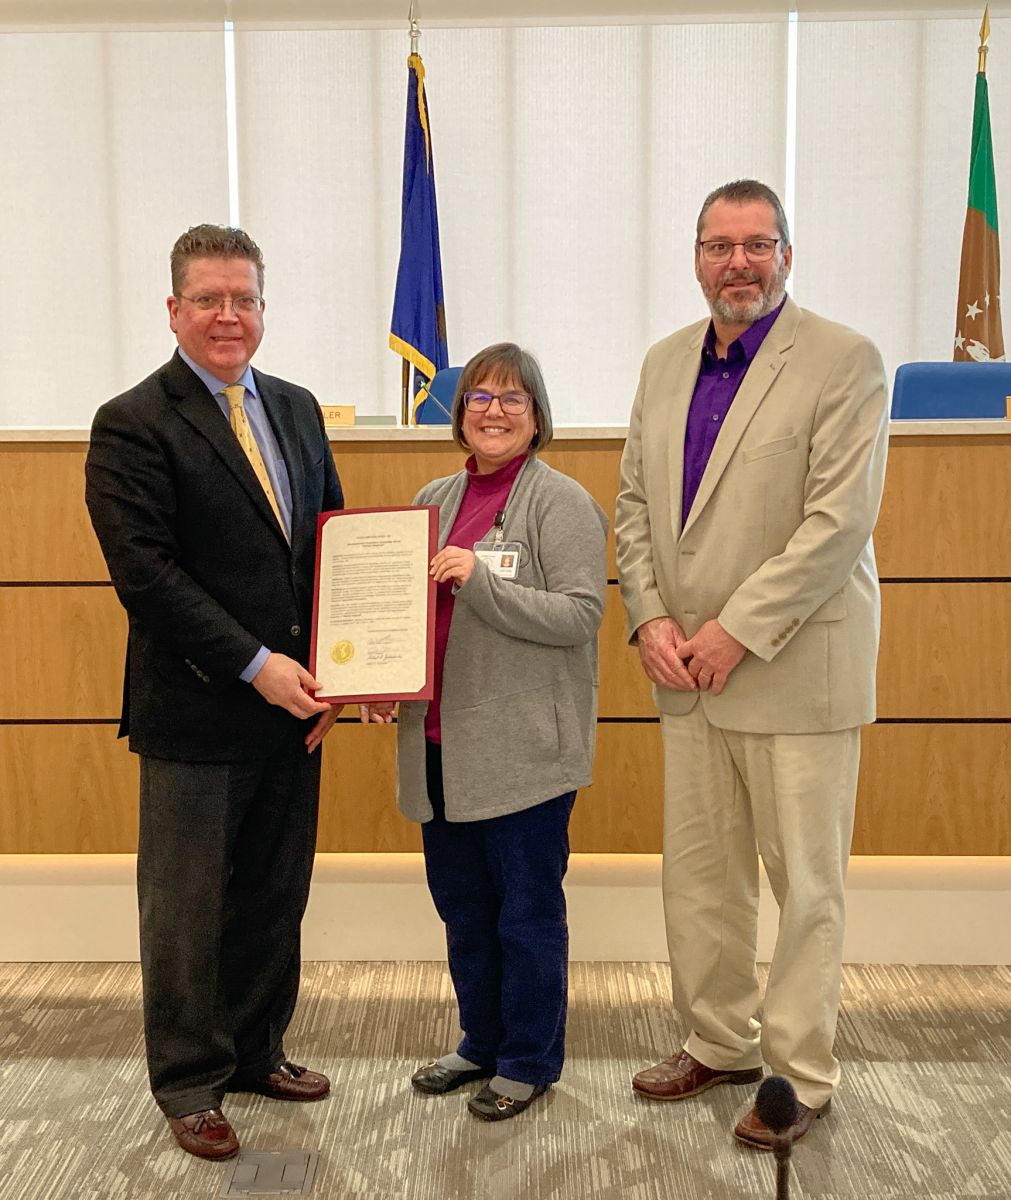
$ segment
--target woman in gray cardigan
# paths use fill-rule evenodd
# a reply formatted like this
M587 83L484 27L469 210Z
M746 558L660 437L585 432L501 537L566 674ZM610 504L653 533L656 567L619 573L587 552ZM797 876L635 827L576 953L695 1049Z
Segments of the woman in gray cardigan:
M453 438L471 454L463 471L423 487L413 503L440 506L439 547L430 571L438 583L436 623L436 694L432 702L403 702L398 723L398 806L409 819L421 822L428 884L447 931L448 958L465 1035L456 1050L414 1072L413 1087L430 1094L444 1094L472 1080L490 1080L467 1104L472 1113L487 1120L505 1120L523 1111L559 1077L564 1056L568 939L562 883L568 860L568 821L577 788L590 784L596 724L597 638L606 594L606 516L580 484L542 463L536 455L551 439L552 423L544 382L536 359L513 344L500 344L479 352L462 370L452 410ZM391 720L391 705L363 706L362 720Z

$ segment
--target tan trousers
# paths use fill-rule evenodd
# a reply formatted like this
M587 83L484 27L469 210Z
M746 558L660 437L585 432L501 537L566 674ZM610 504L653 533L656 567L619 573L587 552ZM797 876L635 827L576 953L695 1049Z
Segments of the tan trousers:
M840 989L845 875L851 841L859 759L859 729L796 735L751 734L722 730L710 724L700 703L686 716L661 716L665 753L663 892L675 1004L691 1031L684 1048L708 1067L747 1069L764 1063L793 1084L802 1103L812 1107L824 1105L839 1082L840 1067L833 1053ZM778 934L761 1019L756 967L759 852L780 910Z

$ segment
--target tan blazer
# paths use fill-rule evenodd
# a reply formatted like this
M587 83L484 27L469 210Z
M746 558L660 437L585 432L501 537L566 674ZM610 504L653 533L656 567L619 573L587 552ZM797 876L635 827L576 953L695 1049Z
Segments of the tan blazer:
M731 675L721 696L654 688L657 706L666 714L684 714L701 701L709 720L718 727L754 733L806 733L848 728L874 720L880 601L871 537L882 493L888 434L887 390L882 361L875 347L860 334L799 308L789 298L750 366L719 435L683 530L681 516L684 432L708 320L686 328L655 344L645 357L623 457L616 515L618 572L631 635L649 619L669 614L691 635L714 617L750 651Z

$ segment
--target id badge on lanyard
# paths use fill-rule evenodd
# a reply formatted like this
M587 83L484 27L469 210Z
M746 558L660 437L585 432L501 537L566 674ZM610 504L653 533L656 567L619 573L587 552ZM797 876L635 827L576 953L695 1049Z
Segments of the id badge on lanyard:
M523 547L520 543L505 541L503 532L504 512L500 510L495 516L494 540L476 542L473 547L475 557L485 563L493 574L508 579L516 579Z

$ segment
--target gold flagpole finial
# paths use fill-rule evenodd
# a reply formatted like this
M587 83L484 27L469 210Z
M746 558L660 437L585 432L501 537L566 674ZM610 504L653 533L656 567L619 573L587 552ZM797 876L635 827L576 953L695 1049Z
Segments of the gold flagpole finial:
M415 15L415 0L410 0L408 18L411 43L411 54L416 56L419 52L419 43L421 35L421 30Z
M990 35L989 4L986 4L979 32L980 42L978 52L979 56L978 63L978 73L985 74L986 68L986 59L988 51L987 43Z

